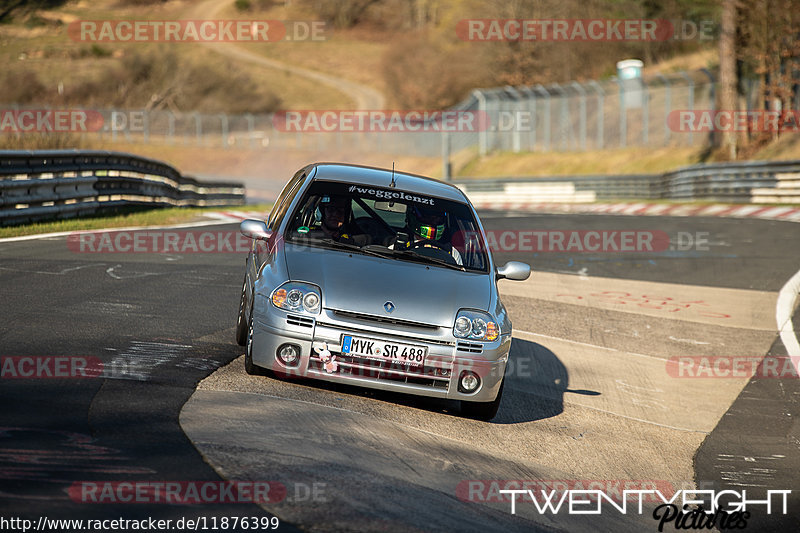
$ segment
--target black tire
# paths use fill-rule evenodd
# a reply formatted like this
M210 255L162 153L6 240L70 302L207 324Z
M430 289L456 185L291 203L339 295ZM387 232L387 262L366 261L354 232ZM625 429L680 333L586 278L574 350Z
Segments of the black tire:
M253 321L251 317L248 323L247 334L245 346L245 353L244 362L245 372L250 375L259 376L267 375L267 371L263 368L254 364L252 359L253 341Z
M238 316L237 321L235 337L238 345L245 346L247 342L249 316L245 316L247 313L246 299L247 277L246 275L243 283Z
M492 402L473 402L461 400L461 412L462 416L473 419L485 421L490 421L495 417L498 411L501 401L505 379L501 383L500 389L498 390L497 397Z

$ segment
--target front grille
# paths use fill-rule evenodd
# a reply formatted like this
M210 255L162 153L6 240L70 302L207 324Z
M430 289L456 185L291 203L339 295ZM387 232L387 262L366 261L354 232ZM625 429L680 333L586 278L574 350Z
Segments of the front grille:
M384 323L407 327L429 329L434 330L439 328L439 326L431 324L393 318L393 317L373 315L340 310L333 310L334 314L343 317L373 322Z
M305 317L294 315L288 315L286 318L288 324L293 325L304 327L313 327L314 323L314 318Z
M441 367L435 367L428 365L424 365L420 368L410 369L401 364L335 353L338 369L336 375L373 379L379 381L388 381L425 386L435 389L447 391L449 387L450 377L453 368L449 363L443 362ZM326 373L323 363L316 354L312 354L309 361L309 369L322 373Z
M482 353L483 349L483 345L479 344L468 343L462 342L457 342L457 351L472 353Z

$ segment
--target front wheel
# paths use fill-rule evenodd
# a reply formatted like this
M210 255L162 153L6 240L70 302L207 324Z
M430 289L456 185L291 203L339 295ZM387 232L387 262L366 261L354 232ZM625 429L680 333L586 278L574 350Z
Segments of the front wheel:
M245 348L244 366L245 370L248 375L261 376L266 375L266 370L259 366L255 365L252 359L253 347L253 320L251 316L248 324Z
M502 396L505 379L501 382L500 388L494 401L486 402L473 402L462 400L461 403L461 413L464 417L485 421L489 421L495 417L498 411Z
M245 346L247 342L248 326L247 305L247 275L246 275L243 283L238 316L235 336L237 344L241 346Z

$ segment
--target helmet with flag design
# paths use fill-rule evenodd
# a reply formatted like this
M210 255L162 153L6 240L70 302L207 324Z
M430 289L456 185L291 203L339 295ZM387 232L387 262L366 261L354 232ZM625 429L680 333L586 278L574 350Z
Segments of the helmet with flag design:
M440 240L444 235L446 226L447 212L428 206L412 205L408 210L408 223L411 230L417 235L424 239L433 240Z

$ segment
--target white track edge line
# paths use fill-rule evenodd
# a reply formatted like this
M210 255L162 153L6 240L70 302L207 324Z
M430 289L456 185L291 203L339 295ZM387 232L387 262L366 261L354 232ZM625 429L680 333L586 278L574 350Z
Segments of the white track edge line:
M792 317L794 307L800 292L800 269L786 282L779 292L776 307L776 319L778 331L781 339L796 369L800 372L800 344L793 328Z

